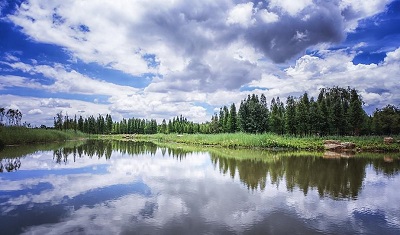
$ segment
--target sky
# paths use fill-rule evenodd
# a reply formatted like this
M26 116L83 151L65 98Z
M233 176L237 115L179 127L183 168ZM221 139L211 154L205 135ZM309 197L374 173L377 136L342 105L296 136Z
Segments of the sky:
M195 122L209 121L212 114L224 105L239 104L249 93L264 94L268 100L279 96L283 101L290 95L297 97L308 91L309 96L317 97L320 88L337 86L357 88L363 99L365 111L370 114L377 108L391 104L400 107L400 0L280 0L258 1L208 0L134 0L93 0L0 0L0 107L19 109L23 114L23 121L35 126L53 126L53 117L61 111L69 116L80 115L84 117L111 114L114 120L125 118L168 119L182 115Z

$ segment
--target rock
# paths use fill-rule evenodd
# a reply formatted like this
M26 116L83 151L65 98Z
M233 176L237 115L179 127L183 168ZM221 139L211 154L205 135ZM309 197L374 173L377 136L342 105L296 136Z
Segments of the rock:
M342 149L342 145L338 144L325 144L324 146L325 150L332 151L338 151Z
M343 146L343 149L354 149L355 148L355 144L351 142L345 142L340 144Z
M335 140L325 140L324 142L324 146L325 150L332 151L343 151L354 150L356 146L354 143L350 142L342 142Z
M386 144L390 144L394 143L394 139L391 137L384 137L384 143Z
M324 143L325 145L332 144L340 145L340 141L336 140L324 140Z

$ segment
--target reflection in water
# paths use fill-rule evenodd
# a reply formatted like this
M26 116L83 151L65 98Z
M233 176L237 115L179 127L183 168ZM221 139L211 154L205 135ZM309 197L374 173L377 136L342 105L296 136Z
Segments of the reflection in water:
M322 154L213 149L195 149L185 146L178 148L158 147L152 143L117 141L89 141L84 144L69 145L49 151L33 151L29 155L1 158L4 174L0 174L0 223L1 233L8 234L158 234L264 234L270 232L276 234L352 234L356 233L371 234L400 234L400 212L392 203L400 200L400 195L396 192L400 186L400 162L398 156L383 157L372 156L331 159L322 158ZM12 163L13 167L5 167L5 163ZM14 172L6 173L7 169L14 169Z
M82 158L83 156L87 156L91 158L96 157L99 159L102 158L110 159L114 150L122 154L131 155L148 155L153 156L157 153L158 148L156 144L150 142L134 141L129 142L127 141L114 141L92 140L88 140L85 144L71 147L66 147L54 150L53 155L53 159L58 163L67 163L69 158L73 157L73 162L75 162L77 158ZM163 156L168 155L181 160L189 153L192 153L192 151L188 151L180 148L160 148Z
M310 153L309 156L297 156L296 153L289 154L285 153L283 157L279 157L279 152L265 154L265 151L260 157L251 159L241 159L226 157L216 154L211 151L211 160L215 167L218 167L221 173L229 174L233 179L237 171L240 181L246 185L248 189L255 190L265 190L267 179L269 175L272 184L279 185L283 179L288 190L291 191L296 187L302 190L306 196L309 189L317 189L320 196L330 196L334 198L347 198L356 199L362 187L366 167L371 164L377 172L382 172L386 175L393 175L398 173L400 169L400 161L392 161L388 164L387 158L340 158L336 159L316 157ZM81 157L85 155L90 157L94 157L110 159L113 150L125 154L133 155L144 154L152 156L155 155L158 148L155 144L147 142L105 141L96 141L92 140L83 145L71 148L64 148L54 151L54 157L57 163L67 163L69 155L72 155L75 163L76 156ZM188 154L193 152L180 148L161 148L162 156L168 155L181 160ZM240 154L246 154L246 150L240 150Z
M211 158L214 165L219 167L220 171L225 174L229 173L233 179L237 170L239 178L250 190L264 190L266 186L267 176L271 177L271 183L279 185L282 180L284 180L288 191L292 191L296 187L302 190L306 196L309 189L317 189L320 196L330 195L335 198L356 198L361 190L363 180L365 176L365 167L371 162L367 159L342 159L334 160L317 157L308 157L288 156L276 158L272 161L252 160L239 160L232 158L223 158L212 155Z
M4 172L5 171L10 172L18 170L20 168L21 164L20 158L15 158L11 159L0 159L0 173Z

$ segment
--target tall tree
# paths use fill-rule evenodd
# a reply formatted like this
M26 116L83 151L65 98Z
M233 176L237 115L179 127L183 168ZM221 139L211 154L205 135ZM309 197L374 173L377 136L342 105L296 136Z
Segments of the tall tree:
M0 126L3 125L3 120L6 113L5 110L5 108L1 107L0 108Z
M309 94L305 93L300 97L296 112L296 124L297 128L296 129L298 134L303 135L308 135L310 129L309 125L310 123L309 118L309 114L310 110L309 109L310 105L308 95Z
M236 107L234 103L232 103L231 107L230 105L230 109L229 122L228 120L229 124L229 132L233 133L237 131L238 127L237 129L237 116Z
M268 111L267 107L264 107L260 102L257 95L253 94L252 95L248 95L247 99L243 100L241 103L238 114L238 118L241 131L251 133L261 133L265 132L268 125L264 122L267 118Z
M106 128L107 134L111 133L112 132L113 122L112 118L110 114L107 114L106 117Z
M293 97L294 96L289 96L286 101L286 106L285 125L286 133L293 135L297 134L296 133L296 102Z
M82 132L84 132L84 121L82 116L80 116L78 120L78 130Z
M362 100L355 89L350 90L350 102L348 115L349 119L349 122L351 126L353 131L352 131L354 135L359 135L364 122L365 112L362 107Z
M229 132L229 116L230 114L227 106L224 106L223 109L224 118L223 123L223 132L225 133Z

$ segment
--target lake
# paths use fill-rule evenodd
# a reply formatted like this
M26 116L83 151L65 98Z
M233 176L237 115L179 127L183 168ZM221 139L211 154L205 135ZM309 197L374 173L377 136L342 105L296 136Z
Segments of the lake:
M0 154L0 234L7 234L400 234L400 158L398 154L358 154L354 156L306 152L293 152L208 148L198 149L187 146L159 147L151 143L115 141L89 141L24 147L7 147Z

